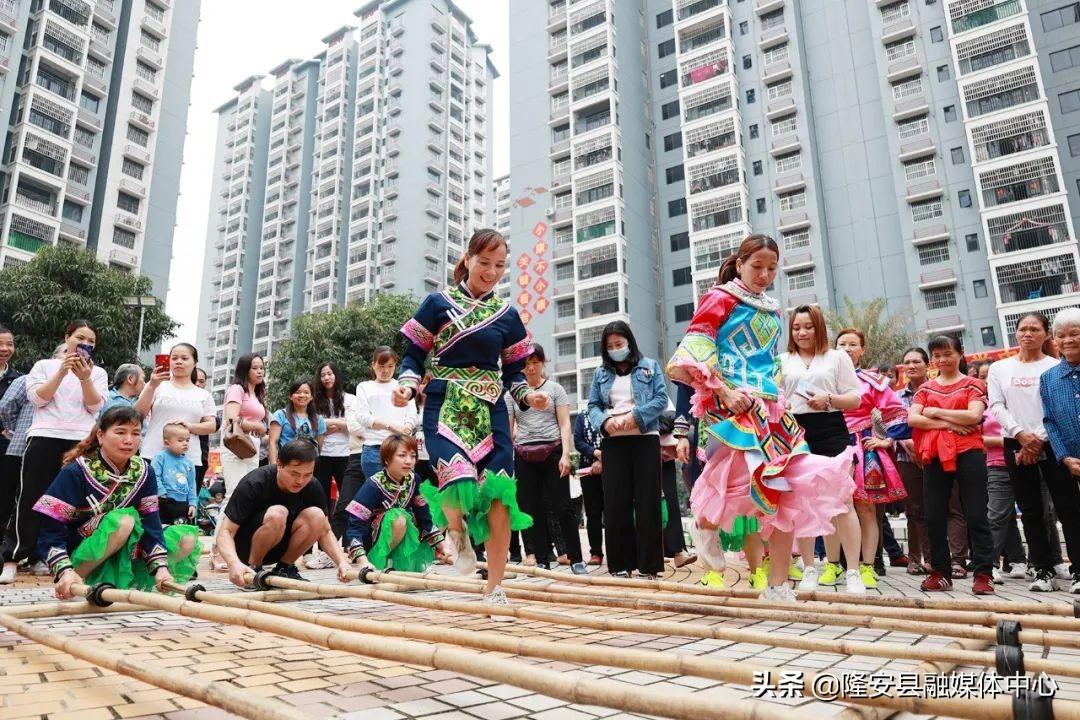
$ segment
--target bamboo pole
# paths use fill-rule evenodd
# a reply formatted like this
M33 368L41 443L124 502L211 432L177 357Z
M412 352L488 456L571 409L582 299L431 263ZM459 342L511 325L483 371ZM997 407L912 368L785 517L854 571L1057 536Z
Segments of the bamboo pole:
M754 686L756 675L773 672L775 668L756 665L743 661L729 661L678 654L656 657L649 653L565 644L559 647L564 651L557 659L620 667L619 662L638 663L641 669L674 674L692 674L741 685ZM1011 696L991 699L966 699L899 697L895 688L890 688L887 695L871 698L841 695L837 700L871 706L883 706L917 714L940 715L977 720L1011 720L1013 716ZM536 646L553 644L510 638L511 645L498 644L493 638L485 640L485 648L502 652L515 652L500 647L521 649L525 655L531 650L540 651ZM1052 706L1056 720L1080 720L1080 702L1059 700ZM433 657L461 653L473 658L475 663L485 658L469 651L423 645ZM802 676L803 690L806 697L814 697L813 689L818 677L817 673L806 673ZM384 638L376 642L380 649L417 644L409 640ZM272 586L293 587L311 584L268 577L265 581ZM132 591L106 591L104 598L131 599ZM242 611L231 607L220 607L215 610L237 612L246 617L263 614L253 610ZM435 642L440 643L450 636L446 628L436 628ZM309 622L279 617L277 622L312 627ZM332 619L317 616L316 622L322 625L340 625ZM505 676L496 679L502 682L532 689ZM270 631L283 635L281 628L276 629L272 619L264 622ZM371 638L369 634L345 631L348 637ZM626 694L637 696L649 690L636 688ZM465 667L459 671L482 677L487 677ZM511 659L497 661L504 666L517 665ZM348 645L341 643L336 649L349 649ZM600 702L590 702L595 705L618 706ZM465 635L488 635L468 631ZM125 592L129 597L121 597L117 592ZM533 667L531 673L544 672ZM309 636L319 636L312 629ZM336 634L331 630L328 637L333 638ZM415 657L404 662L418 662ZM420 661L435 668L430 661ZM729 707L725 701L725 717ZM576 698L575 702L589 702ZM709 717L716 717L716 710Z
M635 713L686 720L715 720L719 711L706 700L687 693L664 692L608 681L577 678L522 663L457 648L327 629L313 624L269 615L259 612L212 606L153 593L130 590L104 589L100 594L104 601L126 602L209 621L241 626L290 638L323 647L410 665L420 665L447 670L512 685L573 703L608 707ZM799 716L794 710L756 700L724 700L724 717L740 720L794 720ZM1080 710L1074 718L1066 712L1059 720L1080 720ZM78 584L72 587L75 593L84 593L90 589ZM1005 715L986 715L990 720L1005 719Z
M948 610L964 610L1018 614L1054 615L1074 619L1074 609L1071 603L1019 601L983 600L963 600L947 598L911 598L869 594L861 596L844 593L833 593L818 591L798 591L799 599L814 601L883 607ZM700 585L637 578L627 579L604 576L581 576L521 565L508 565L507 569L530 576L547 578L575 584L597 585L648 590L657 590L713 597L726 597L750 600L760 600L760 593L752 590L730 588L718 589L704 587ZM480 567L486 568L486 563L478 563Z
M766 609L734 608L679 602L657 601L634 598L618 598L599 595L559 595L543 592L507 589L507 597L537 602L684 614L762 621L776 621L779 613L786 622L868 628L924 635L938 635L957 638L996 641L995 629L983 627L884 618L802 612L797 605L787 605L780 612ZM419 588L478 594L482 591L482 583L475 584L470 580L442 580L425 577L411 577L405 573L386 574L373 572L368 575L369 580L382 581ZM1042 630L1022 630L1019 635L1021 643L1040 645L1044 647L1080 648L1080 637L1058 634L1052 635Z
M491 633L464 631L446 627L345 618L282 607L263 602L251 602L246 598L202 592L196 594L196 599L220 605L250 609L340 629L372 634L402 636L429 642L445 642L486 650L558 660L566 660L589 665L605 665L676 674L682 673L723 680L728 678L713 676L709 664L702 670L689 664L677 669L666 669L640 657L628 656L625 660L616 650L594 655L595 647L559 644L542 641L530 641ZM876 644L868 642L818 639L777 635L764 638L760 632L717 628L720 632L713 635L719 639L825 653L982 666L992 668L996 666L994 654L944 648L932 648L892 643ZM1031 658L1024 663L1028 671L1080 678L1080 664ZM317 584L271 577L266 579L269 585L296 589ZM487 607L473 603L473 613L487 615ZM558 624L571 624L574 617L557 615ZM647 622L638 622L626 632L638 633ZM174 586L180 592L183 586Z
M93 605L85 601L58 601L41 604L31 604L0 607L0 614L21 619L41 619L85 615L138 612L145 611L141 606L121 603L116 603L104 608ZM297 601L317 599L327 596L323 594L318 595L308 592L289 590L272 590L245 594L251 599L275 602L280 601Z
M66 638L56 633L37 628L28 622L0 612L0 625L25 638L111 671L134 678L148 684L221 709L251 720L305 720L306 714L282 702L242 691L228 683L204 680L144 661L135 662L125 659L123 654L105 650L74 638Z

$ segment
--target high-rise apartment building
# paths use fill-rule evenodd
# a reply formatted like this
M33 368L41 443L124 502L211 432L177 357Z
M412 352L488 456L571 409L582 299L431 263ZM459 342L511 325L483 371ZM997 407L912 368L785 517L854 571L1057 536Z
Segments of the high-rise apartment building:
M497 74L489 58L490 47L478 41L469 18L450 0L374 0L356 10L357 24L340 28L323 38L324 49L315 59L283 61L265 77L252 78L236 86L237 95L220 108L199 337L212 349L212 390L223 391L237 356L251 350L269 356L288 333L293 317L303 312L321 312L383 292L411 293L419 297L443 287L472 230L493 220L490 116L492 83Z
M87 247L104 263L152 277L159 298L166 294L200 1L175 4L169 0L0 0L0 103L10 117L4 152L0 257L5 265L27 260L41 247L63 241Z
M494 219L491 225L507 238L512 247L514 240L511 234L511 217L514 204L511 196L510 179L508 174L494 179ZM502 279L498 286L499 295L504 299L510 300L512 292L511 280L513 275L509 271ZM511 252L511 262L513 257Z
M970 351L1006 345L1021 313L1080 305L1075 229L1080 176L1080 4L1066 0L913 0L795 3L788 0L659 0L628 4L599 0L512 1L511 12L511 195L531 194L539 202L520 211L523 228L545 223L552 240L553 313L533 313L530 328L540 340L555 341L555 377L583 399L599 356L599 332L609 320L628 317L645 353L667 356L681 337L700 293L714 281L720 264L750 231L770 234L781 244L781 266L773 291L789 309L808 302L828 306L885 297L891 313L908 313L921 334L959 334Z

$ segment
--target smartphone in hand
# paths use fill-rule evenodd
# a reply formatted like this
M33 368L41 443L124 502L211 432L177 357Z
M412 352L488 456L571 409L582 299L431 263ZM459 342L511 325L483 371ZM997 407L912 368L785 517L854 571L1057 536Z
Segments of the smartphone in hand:
M154 364L156 370L168 370L170 366L169 358L171 357L167 354L156 354Z
M94 350L94 346L86 343L81 343L76 346L76 352L80 358L87 362L92 361Z

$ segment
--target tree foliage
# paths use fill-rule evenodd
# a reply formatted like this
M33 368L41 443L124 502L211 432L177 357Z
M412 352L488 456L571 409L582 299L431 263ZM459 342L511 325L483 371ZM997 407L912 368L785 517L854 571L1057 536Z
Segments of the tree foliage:
M887 301L883 298L879 297L858 306L845 296L842 311L829 308L825 313L828 325L834 333L843 328L852 327L859 329L865 334L867 342L866 352L862 360L862 367L873 368L883 364L898 364L902 359L903 351L917 343L916 337L911 328L911 316L909 312L887 314Z
M404 339L399 330L416 312L418 301L412 295L380 294L367 304L356 303L325 313L307 313L294 319L289 337L276 348L268 368L270 407L275 408L283 406L288 385L295 379L313 375L318 365L328 361L336 365L344 379L348 391L352 392L357 383L370 378L370 360L375 348L387 344L402 354L404 350Z
M55 348L62 340L65 327L72 319L86 319L98 328L98 340L94 362L108 370L137 358L139 311L124 306L123 297L151 295L152 282L149 278L122 272L98 261L91 252L69 245L41 248L31 262L0 270L0 322L10 328L16 336L15 366L25 371L37 360L51 356ZM146 309L142 349L146 350L173 336L179 325L166 314L159 303L158 307Z

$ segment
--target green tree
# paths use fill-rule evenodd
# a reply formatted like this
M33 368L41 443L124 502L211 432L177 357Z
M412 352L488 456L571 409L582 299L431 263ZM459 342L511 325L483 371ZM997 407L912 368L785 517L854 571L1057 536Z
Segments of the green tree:
M883 298L879 297L858 306L845 296L842 311L831 309L825 311L828 326L834 333L845 327L853 327L862 331L866 336L867 348L862 360L863 367L873 368L883 364L896 364L901 361L903 351L917 343L916 337L911 328L911 313L906 311L887 315L887 301Z
M7 325L15 333L17 346L15 365L25 371L37 360L48 357L62 340L65 327L72 319L84 319L96 326L99 336L94 362L108 370L137 358L139 312L123 306L123 297L151 295L152 282L149 278L123 272L99 262L91 252L67 244L42 248L30 262L0 270L0 323ZM159 306L146 311L142 350L146 350L175 335L178 324Z
M357 303L325 313L308 313L295 318L289 337L276 348L268 367L269 401L272 408L283 407L288 386L295 378L313 375L317 366L324 362L334 362L351 391L359 381L370 379L370 359L375 348L381 345L389 345L402 354L404 350L404 339L399 330L415 313L419 303L414 296L399 294L379 294L370 303Z

